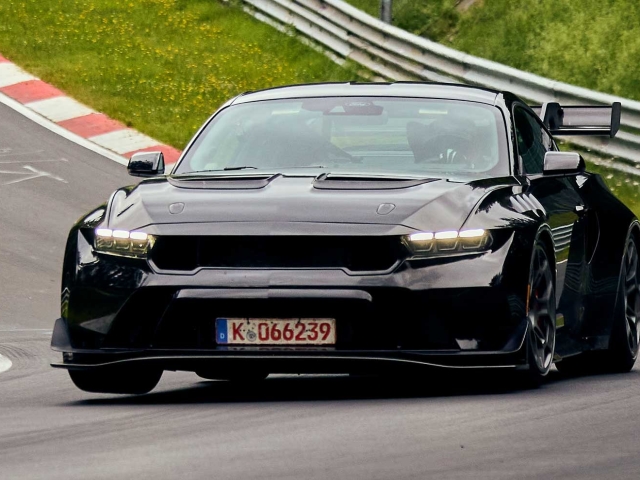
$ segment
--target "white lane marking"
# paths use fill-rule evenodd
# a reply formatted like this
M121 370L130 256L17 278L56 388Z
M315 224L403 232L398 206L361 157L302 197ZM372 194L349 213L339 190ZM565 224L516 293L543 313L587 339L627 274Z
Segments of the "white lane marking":
M31 329L27 328L27 329L14 328L14 329L10 328L8 329L0 329L0 332L30 332L34 331L35 332L39 332L52 333L52 329Z
M131 129L124 129L95 136L88 139L99 145L122 154L154 146L159 145L158 141Z
M42 127L66 139L95 153L103 156L115 162L125 166L129 163L125 158L80 136L69 131L47 119L16 101L5 95L0 92L0 102L10 108Z
M34 154L41 153L44 151L42 150L37 150L29 152L13 152L11 148L7 148L3 149L0 149L0 157L11 156L26 155L30 155Z
M69 97L62 96L24 104L29 108L55 122L60 122L66 120L91 114L97 112Z
M0 373L4 372L10 369L12 365L12 362L7 358L1 355L0 356Z
M8 171L0 170L0 174L7 174L24 175L29 175L29 173L20 171L17 172L13 171Z
M68 162L69 160L65 158L62 158L58 159L54 159L32 160L10 160L6 161L0 160L0 165L5 164L29 163L41 163L64 162Z
M22 168L29 170L35 174L39 177L48 177L61 182L64 183L69 183L64 179L51 173L42 171L37 169L36 168L29 165L26 165Z
M4 62L0 64L0 87L4 87L27 81L37 80L38 78L26 72L13 63Z
M0 174L26 175L26 177L21 178L3 183L2 185L4 186L22 182L24 181L33 180L42 177L47 177L59 181L63 183L69 183L62 178L47 172L42 171L28 165L22 167L32 173L24 172L20 172L4 171L0 170Z

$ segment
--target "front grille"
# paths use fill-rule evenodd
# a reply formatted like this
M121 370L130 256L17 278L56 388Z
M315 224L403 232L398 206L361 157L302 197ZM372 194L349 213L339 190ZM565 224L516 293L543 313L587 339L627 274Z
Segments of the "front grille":
M157 238L151 253L152 262L160 269L169 270L190 271L200 267L211 268L277 269L330 268L342 268L355 272L386 271L400 260L406 257L407 252L398 237L303 236L202 236L198 237L174 236L162 236Z

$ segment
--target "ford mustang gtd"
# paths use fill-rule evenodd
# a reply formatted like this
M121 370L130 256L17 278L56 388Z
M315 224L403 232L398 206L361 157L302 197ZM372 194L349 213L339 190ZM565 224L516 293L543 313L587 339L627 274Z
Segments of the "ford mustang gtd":
M61 363L78 387L90 392L146 393L155 387L164 370L192 371L207 379L261 380L271 373L374 373L408 367L521 369L520 376L534 382L547 375L552 364L568 372L596 368L611 371L630 371L638 353L640 224L631 211L615 198L598 175L587 172L580 154L559 151L553 135L616 135L620 120L620 105L581 108L550 103L532 108L510 93L456 85L409 83L377 84L350 83L283 87L241 95L224 104L197 133L170 174L165 175L162 153L134 154L128 172L144 179L137 185L122 188L71 228L63 265L61 318L56 320L51 347L63 354Z

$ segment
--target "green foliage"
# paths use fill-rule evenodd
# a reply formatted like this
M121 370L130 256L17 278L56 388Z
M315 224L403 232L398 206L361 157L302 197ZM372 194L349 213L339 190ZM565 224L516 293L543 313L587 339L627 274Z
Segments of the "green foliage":
M347 2L371 15L378 18L380 11L380 0L347 0Z
M81 101L149 135L179 148L183 147L200 124L224 101L244 91L286 84L322 81L359 79L354 68L342 68L292 37L281 33L244 13L237 1L195 0L0 0L0 53Z
M588 162L588 171L600 174L603 178L613 193L627 205L635 214L640 219L640 175L632 175L609 168L603 165L598 165Z
M459 0L394 0L394 25L474 55L568 83L633 99L640 100L640 3L636 0L478 0L464 13L455 8L461 4ZM380 0L347 0L352 4L376 16Z
M541 0L523 2L515 2L511 0L485 0L483 7L473 8L461 17L453 46L480 57L487 58L547 77L597 90L640 100L640 85L637 80L640 74L640 3L635 0Z
M393 0L393 24L413 33L430 38L445 38L456 30L460 15L455 7L459 0ZM379 17L380 11L380 0L347 0L347 2L375 17Z
M424 36L428 38L446 39L455 33L460 16L459 12L455 8L456 0L395 0L393 7L393 20L395 24L406 30L418 35Z

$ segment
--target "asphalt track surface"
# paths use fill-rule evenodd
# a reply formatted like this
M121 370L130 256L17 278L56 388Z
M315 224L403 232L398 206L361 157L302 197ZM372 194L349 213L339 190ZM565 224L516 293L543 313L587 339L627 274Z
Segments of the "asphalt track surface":
M86 211L104 201L115 187L132 182L121 166L53 134L0 103L0 354L12 361L12 367L0 375L0 479L96 479L131 478L300 479L553 478L640 478L640 375L637 368L629 374L568 379L553 371L547 384L536 390L515 389L508 377L491 377L485 374L436 376L426 373L406 379L277 377L253 386L204 381L190 373L166 372L154 393L139 397L95 395L76 390L65 372L48 367L58 356L49 349L51 329L59 308L59 277L66 234L72 223Z

